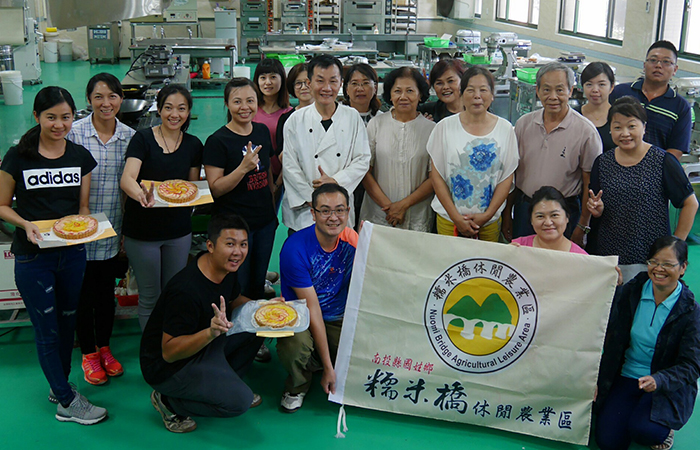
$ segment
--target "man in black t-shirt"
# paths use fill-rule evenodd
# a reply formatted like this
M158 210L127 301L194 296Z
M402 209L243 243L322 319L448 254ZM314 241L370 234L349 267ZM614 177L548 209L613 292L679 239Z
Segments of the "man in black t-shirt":
M232 325L230 321L232 309L250 300L241 295L236 273L248 254L248 226L242 218L232 215L213 216L208 228L207 252L200 255L170 281L162 292L143 333L140 352L141 367L144 378L154 389L150 400L162 417L166 428L170 431L178 433L193 431L197 425L189 416L233 417L244 413L251 407L259 405L262 401L240 378L251 365L263 339L252 334L242 333L225 336Z

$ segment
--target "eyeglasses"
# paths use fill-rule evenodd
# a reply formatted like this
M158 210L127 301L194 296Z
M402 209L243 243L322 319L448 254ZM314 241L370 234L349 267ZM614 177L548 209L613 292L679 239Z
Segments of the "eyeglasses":
M349 83L349 87L356 88L361 87L364 89L368 89L373 86L374 82L372 81L364 81L360 83L357 82L357 81L353 81Z
M293 84L296 89L300 89L304 87L309 87L310 82L308 81L310 80L306 80L302 81L297 81Z
M681 263L660 262L653 259L651 259L646 261L648 267L652 269L657 267L660 266L664 269L667 270L674 268L674 267L679 265Z
M350 208L340 207L334 210L324 208L320 210L315 208L313 208L317 213L321 215L322 218L328 218L333 214L334 214L339 218L344 217L347 213L349 209Z
M661 60L654 58L649 58L645 61L653 66L657 66L655 65L660 64L665 67L671 67L675 65L675 61L669 60L667 59Z

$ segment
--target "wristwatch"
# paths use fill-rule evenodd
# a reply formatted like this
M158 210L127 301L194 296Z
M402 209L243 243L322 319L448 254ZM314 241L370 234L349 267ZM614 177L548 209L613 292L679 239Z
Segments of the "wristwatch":
M589 234L589 233L591 230L590 226L586 226L581 224L582 223L577 223L577 225L576 226L582 230L583 230L584 234Z

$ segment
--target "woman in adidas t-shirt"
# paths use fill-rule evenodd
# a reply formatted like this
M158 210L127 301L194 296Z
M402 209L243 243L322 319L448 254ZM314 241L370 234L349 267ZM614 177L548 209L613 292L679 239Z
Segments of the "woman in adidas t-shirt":
M107 411L92 404L68 384L74 336L76 314L86 263L85 249L83 245L43 249L38 246L43 237L34 221L55 219L74 214L89 214L90 174L97 164L87 149L64 139L72 127L75 105L69 91L52 85L41 90L34 100L33 114L38 125L28 131L21 139L18 145L10 149L0 165L0 218L17 227L11 249L15 256L15 282L25 304L34 329L39 362L51 388L49 400L58 404L56 418L60 421L69 421L93 425L107 417ZM16 208L12 208L13 196L16 196Z

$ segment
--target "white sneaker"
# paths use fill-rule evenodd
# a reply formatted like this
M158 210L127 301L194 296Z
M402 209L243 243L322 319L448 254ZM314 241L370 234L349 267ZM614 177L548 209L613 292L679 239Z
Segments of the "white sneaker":
M78 392L74 390L75 396L69 407L64 407L59 403L57 407L56 419L63 422L75 422L84 425L90 425L95 424L107 418L107 409L99 407L92 404L82 395Z
M283 412L290 413L295 412L302 407L304 399L306 393L292 394L288 392L285 392L282 397L280 404Z

